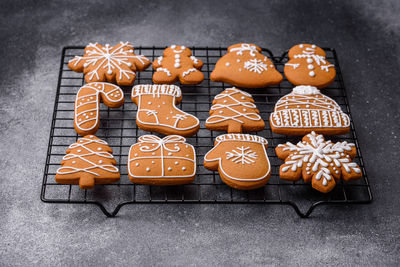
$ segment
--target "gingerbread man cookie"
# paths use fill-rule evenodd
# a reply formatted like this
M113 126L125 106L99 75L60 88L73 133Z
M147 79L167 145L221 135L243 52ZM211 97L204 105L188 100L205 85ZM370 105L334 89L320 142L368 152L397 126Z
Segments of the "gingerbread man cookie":
M177 108L176 106L182 99L182 94L180 88L174 85L136 85L132 90L131 100L138 106L136 117L136 123L138 127L144 130L158 132L167 135L175 134L183 136L192 136L199 130L200 126L199 121L196 117Z
M358 179L362 177L362 172L358 165L351 160L356 156L356 150L355 145L351 143L343 142L332 143L331 141L326 141L322 135L317 135L314 131L303 137L302 141L295 145L289 142L277 146L275 150L277 155L280 159L285 160L285 163L281 165L279 173L282 179L293 181L297 181L302 177L306 183L311 182L313 188L323 193L331 191L335 186L337 181L341 178L346 181Z
M116 83L121 86L128 86L133 85L136 75L136 71L143 71L151 64L150 60L143 56L134 54L134 49L132 45L127 42L120 42L119 44L113 47L108 44L104 46L97 43L91 43L85 47L84 54L83 56L77 56L69 61L68 66L71 70L78 72L83 72L85 76L85 80L87 83L94 82L105 82Z
M76 143L70 145L66 152L67 153L63 158L61 162L62 167L57 170L55 178L55 182L62 184L79 184L80 188L85 189L93 188L95 184L106 184L115 182L120 179L120 173L117 167L115 167L116 161L112 154L112 150L106 142L92 135L88 135L78 139Z
M268 144L267 140L259 136L246 134L225 134L217 137L214 146L204 157L204 167L210 170L218 171L223 182L236 189L247 190L259 188L265 185L269 180L271 172L271 168L266 149Z
M139 137L138 142L131 146L128 158L128 172L130 180L134 183L153 185L178 185L190 183L194 181L196 170L196 154L193 146L187 143L185 138L177 135L172 135L161 138L154 135L146 135Z
M294 85L309 85L321 88L326 87L334 81L336 73L334 65L329 63L326 59L326 54L323 49L315 45L307 44L300 44L291 48L288 53L289 61L285 64L284 73L287 79Z
M290 94L284 96L276 103L274 111L269 117L272 132L287 135L304 135L313 131L323 134L334 135L344 134L350 131L350 119L341 109L339 105L332 99L320 93L320 92L316 87L310 86L296 86Z
M262 54L261 53L261 48L253 44L242 43L233 45L228 48L228 53L218 60L213 71L210 76L211 81L222 82L231 84L235 86L249 88L261 88L266 86L279 84L283 78L281 74L277 71L272 61Z
M89 134L94 134L98 129L100 121L99 118L99 112L100 100L102 100L105 105L111 108L116 108L122 106L124 102L124 94L121 88L113 84L100 82L86 84L80 88L75 98L74 113L74 127L77 133L83 136Z
M214 97L213 104L210 110L210 117L208 117L205 123L206 128L211 130L226 131L229 133L240 133L244 131L260 131L264 129L265 125L264 121L262 119L251 95L236 88L229 88Z
M172 45L165 49L162 56L158 57L152 64L155 71L153 75L153 82L157 84L170 84L174 83L179 80L181 84L192 85L198 84L202 82L204 78L204 74L200 71L203 65L202 61L193 56L191 50L184 46Z

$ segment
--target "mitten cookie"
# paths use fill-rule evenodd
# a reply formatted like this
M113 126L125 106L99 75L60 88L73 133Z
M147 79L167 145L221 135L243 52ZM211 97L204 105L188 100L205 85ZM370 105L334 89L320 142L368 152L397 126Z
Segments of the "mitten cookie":
M162 139L154 135L145 135L138 138L138 143L131 146L128 159L128 172L130 180L134 183L153 185L177 185L190 183L194 181L196 170L196 154L193 146L185 142L186 138L176 135L167 136Z
M104 46L97 43L91 43L85 47L84 53L83 57L77 56L69 61L68 66L71 70L78 72L83 72L85 76L85 80L87 83L94 82L105 82L116 83L121 86L128 86L133 85L136 75L136 71L143 71L151 64L150 60L143 56L134 54L134 48L129 42L120 42L119 44L113 47L108 44Z
M228 53L218 60L210 76L211 81L228 83L238 87L255 88L259 88L268 86L278 84L282 81L283 77L276 69L271 60L270 60L261 53L261 48L253 44L240 43L233 45L228 48Z
M180 88L174 85L138 85L133 87L131 97L133 102L137 104L138 108L136 116L136 122L139 128L148 131L158 132L166 135L175 134L183 136L192 136L200 129L199 120L194 116L184 112L175 106L177 104L182 101L182 94Z
M111 108L116 108L122 106L124 102L124 93L118 86L108 83L96 82L98 83L92 83L86 84L80 88L75 98L74 115L74 127L77 133L83 136L89 134L94 134L98 129L100 120L99 119L99 112L100 98L105 105Z
M281 159L286 161L281 166L279 172L281 179L296 181L302 177L306 183L311 182L313 188L323 193L331 191L335 186L337 181L341 178L346 181L362 178L362 174L360 169L356 163L351 161L356 155L356 150L355 145L351 143L343 142L332 143L331 141L325 141L323 135L317 135L314 131L303 137L302 141L295 145L289 142L277 146L275 150L277 155Z
M307 44L300 44L291 48L288 53L289 61L285 64L284 73L287 79L294 85L311 85L320 88L324 88L333 82L336 76L336 72L333 64L331 64L325 59L326 55L323 49L320 48L315 45Z
M224 90L221 94L216 95L212 103L213 105L210 110L210 117L208 117L205 123L207 129L220 131L226 131L229 133L237 133L253 131L260 131L264 129L265 125L264 121L262 119L251 95L236 88L231 88Z
M274 112L271 114L269 119L272 131L275 133L287 135L304 135L313 131L323 134L334 135L344 134L350 131L350 118L341 110L339 105L332 99L320 93L320 92L316 87L310 86L296 86L291 93L279 99L275 106Z
M225 134L217 137L214 146L204 157L204 167L210 170L218 171L223 182L234 188L244 190L255 189L264 186L269 180L271 171L270 168L270 163L267 154L267 147L268 143L266 139L258 136L246 134Z
M80 188L85 189L93 188L95 184L106 184L115 182L120 179L120 173L117 167L114 166L116 162L112 154L112 150L106 142L92 135L88 135L81 138L75 143L69 146L61 162L62 167L57 170L55 178L55 182L62 184L79 184Z
M153 82L157 84L170 84L174 83L179 80L181 84L192 85L198 84L202 82L204 78L204 74L200 71L203 65L203 62L192 55L191 50L184 46L172 45L165 49L162 56L158 57L152 64L153 68L155 71L153 75Z

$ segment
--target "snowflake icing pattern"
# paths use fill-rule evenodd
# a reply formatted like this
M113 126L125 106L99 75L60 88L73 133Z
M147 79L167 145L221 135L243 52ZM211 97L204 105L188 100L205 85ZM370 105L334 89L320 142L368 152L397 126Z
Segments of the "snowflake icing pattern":
M250 147L245 147L241 146L243 147L236 147L237 150L233 149L232 152L226 152L226 158L231 160L235 163L248 164L254 163L257 158L257 154L250 149Z
M260 74L264 71L268 71L266 63L265 65L261 60L254 59L249 60L244 63L244 68L250 71L255 72L259 74Z
M278 145L276 152L279 158L286 159L285 163L281 166L281 178L286 178L292 177L292 180L298 180L303 173L303 178L306 182L314 178L313 187L320 191L331 191L335 185L334 179L339 179L341 173L344 180L356 179L361 178L361 170L355 162L351 162L355 154L354 144L345 142L332 143L331 141L325 141L323 136L313 132L304 137L302 142L295 145L289 142ZM320 190L319 183L321 183L325 190ZM299 168L304 172L296 172Z

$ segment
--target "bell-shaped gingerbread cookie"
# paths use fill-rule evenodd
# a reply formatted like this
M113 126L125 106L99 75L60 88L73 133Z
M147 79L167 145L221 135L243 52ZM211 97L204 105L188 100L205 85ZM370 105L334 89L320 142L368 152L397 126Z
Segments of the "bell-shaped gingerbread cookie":
M182 94L180 88L174 85L136 85L132 90L131 99L138 107L136 118L136 123L138 127L144 130L158 132L167 135L174 134L184 136L192 136L198 131L200 127L198 118L179 109L175 105L182 101Z
M284 73L287 79L294 85L310 85L319 88L323 88L329 85L335 80L336 72L333 64L329 63L326 59L326 54L323 49L315 45L307 44L300 44L291 48L288 53L289 61L285 64Z
M265 185L270 178L271 170L270 164L267 153L267 148L268 144L267 140L260 136L245 134L225 134L217 137L214 146L204 157L204 167L210 170L218 171L223 182L236 189L247 190L259 188Z
M281 74L277 71L271 60L261 53L261 48L253 44L241 43L233 45L228 48L228 53L218 60L213 71L210 76L210 80L217 82L224 82L238 87L251 88L261 88L266 86L279 84L283 78Z

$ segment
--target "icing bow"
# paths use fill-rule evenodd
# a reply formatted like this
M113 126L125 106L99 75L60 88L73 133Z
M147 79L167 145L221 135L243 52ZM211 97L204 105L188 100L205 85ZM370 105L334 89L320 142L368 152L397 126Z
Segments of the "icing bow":
M159 138L158 136L152 135L144 135L138 138L139 143L142 143L155 144L155 146L145 145L140 146L140 151L147 152L151 152L157 150L161 147L161 149L164 149L171 152L179 152L180 150L179 146L176 143L185 143L186 139L184 137L177 135L170 135L163 138ZM176 145L172 148L168 148L165 144L175 144Z
M233 48L230 49L229 52L238 51L237 54L238 55L243 55L243 51L249 51L249 54L254 57L257 55L254 53L258 53L258 49L257 51L256 46L248 44L244 43L246 44L241 44L241 47L237 47Z

